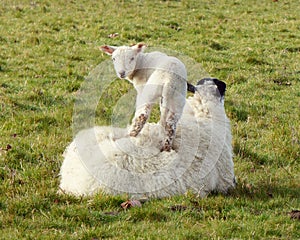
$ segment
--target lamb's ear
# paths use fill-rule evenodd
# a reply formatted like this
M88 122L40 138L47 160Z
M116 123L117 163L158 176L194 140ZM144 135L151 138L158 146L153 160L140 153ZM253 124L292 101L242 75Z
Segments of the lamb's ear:
M147 47L146 44L142 43L139 43L133 46L132 47L132 48L137 50L137 52L141 52L142 51Z
M109 55L113 55L112 54L116 49L116 47L105 45L104 46L100 46L99 49L103 52Z

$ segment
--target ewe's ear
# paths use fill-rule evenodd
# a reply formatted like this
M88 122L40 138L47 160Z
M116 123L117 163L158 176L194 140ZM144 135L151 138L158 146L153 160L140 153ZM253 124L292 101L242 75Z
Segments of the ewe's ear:
M223 97L225 95L226 87L226 83L215 78L213 79L212 79L217 86L218 89L221 96Z
M103 52L109 55L113 55L112 54L116 49L116 47L105 45L104 46L100 46L99 49Z
M147 47L146 44L142 43L139 43L133 46L132 47L132 48L137 50L137 52L141 52L142 51Z

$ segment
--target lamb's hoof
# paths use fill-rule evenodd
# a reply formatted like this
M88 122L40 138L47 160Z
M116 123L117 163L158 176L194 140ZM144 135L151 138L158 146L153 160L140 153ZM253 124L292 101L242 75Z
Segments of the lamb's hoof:
M161 152L166 151L166 152L170 152L172 148L170 145L164 145L160 150Z
M135 131L131 131L129 134L129 136L134 137L136 137L138 134L139 133Z

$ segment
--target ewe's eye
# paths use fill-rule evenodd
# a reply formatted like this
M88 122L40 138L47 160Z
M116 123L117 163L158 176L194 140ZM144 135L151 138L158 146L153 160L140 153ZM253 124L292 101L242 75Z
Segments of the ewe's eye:
M115 58L112 58L112 61L115 61Z
M129 60L132 61L134 60L134 57L133 57Z

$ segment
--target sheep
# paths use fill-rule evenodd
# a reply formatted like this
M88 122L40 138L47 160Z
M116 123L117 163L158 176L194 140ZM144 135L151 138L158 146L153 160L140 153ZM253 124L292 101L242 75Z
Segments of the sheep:
M198 82L195 94L187 99L182 116L179 122L176 136L173 142L173 149L169 152L161 152L158 141L163 130L159 123L146 123L142 132L135 138L129 138L126 128L117 128L106 126L98 126L80 131L70 145L66 148L60 172L60 192L77 196L90 196L99 192L115 195L127 193L131 198L160 198L183 194L190 190L202 198L212 191L217 191L225 193L231 188L235 188L234 165L232 159L232 151L230 122L226 115L224 107L224 96L226 84L216 79L207 78Z
M159 97L161 98L160 105L161 116L160 117L160 124L165 128L165 136L162 145L161 151L170 151L175 136L177 123L181 116L185 103L187 90L194 91L193 85L187 83L187 72L183 63L178 59L159 52L144 53L145 44L141 43L130 47L126 46L115 47L106 45L100 47L100 50L112 56L114 67L118 77L122 79L126 79L132 83L137 91L136 111L129 132L129 136L136 137L140 132L149 118L153 105Z

